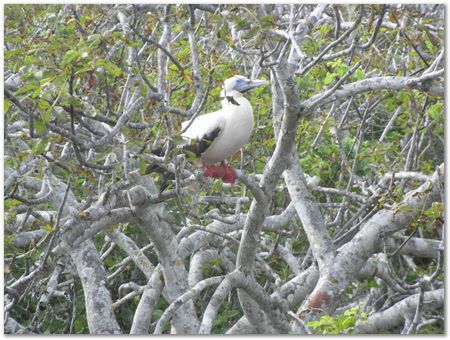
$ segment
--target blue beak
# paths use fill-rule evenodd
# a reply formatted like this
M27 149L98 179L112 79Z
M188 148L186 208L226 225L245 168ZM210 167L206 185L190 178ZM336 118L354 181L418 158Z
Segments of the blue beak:
M251 89L260 86L265 85L268 83L264 80L251 80L247 81L240 79L236 82L234 89L241 93L245 93L247 91Z

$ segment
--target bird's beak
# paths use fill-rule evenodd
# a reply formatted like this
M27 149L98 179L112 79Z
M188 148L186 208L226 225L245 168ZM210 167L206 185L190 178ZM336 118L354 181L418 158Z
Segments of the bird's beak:
M253 88L264 85L267 85L267 81L263 80L250 80L246 82L247 81L241 80L243 81L239 81L234 88L236 90L242 93L243 93Z

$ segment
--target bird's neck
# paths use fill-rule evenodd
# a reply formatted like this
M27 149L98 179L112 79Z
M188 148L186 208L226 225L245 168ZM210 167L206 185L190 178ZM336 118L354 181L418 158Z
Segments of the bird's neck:
M241 101L243 97L243 94L237 91L233 90L229 91L225 91L223 90L221 94L221 95L224 99L222 101L222 106L224 107L230 105L235 105L239 106L239 101Z
M235 90L228 90L222 89L220 96L223 98L229 97L238 98L243 96L243 94Z
M238 98L243 96L243 94L238 91L234 90L230 90L232 91L224 91L224 92L227 97L231 96L235 98Z

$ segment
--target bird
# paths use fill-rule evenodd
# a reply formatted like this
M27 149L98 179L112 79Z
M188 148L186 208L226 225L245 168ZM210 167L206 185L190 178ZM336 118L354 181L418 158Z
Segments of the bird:
M225 165L225 159L233 155L247 143L251 135L254 125L253 109L250 103L242 94L254 88L267 84L266 80L256 79L249 79L239 74L225 80L220 96L223 98L221 101L222 108L220 110L198 116L193 120L183 122L181 136L189 144L184 147L200 157L205 177L221 178L226 183L234 183L236 178L236 174L234 169ZM221 165L218 167L213 165L219 161Z

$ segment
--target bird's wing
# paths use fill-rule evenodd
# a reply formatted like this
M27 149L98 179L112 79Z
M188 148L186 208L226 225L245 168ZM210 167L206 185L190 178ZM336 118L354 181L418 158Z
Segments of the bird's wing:
M189 145L183 147L199 156L210 146L222 130L225 124L225 119L222 110L199 116L195 119L186 131L180 135L189 142ZM186 127L189 121L187 121L182 123L182 130Z

